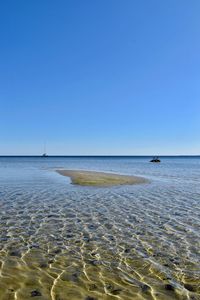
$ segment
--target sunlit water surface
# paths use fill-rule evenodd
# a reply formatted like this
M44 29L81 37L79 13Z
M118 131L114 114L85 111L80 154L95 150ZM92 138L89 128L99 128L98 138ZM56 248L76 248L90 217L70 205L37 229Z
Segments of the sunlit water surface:
M147 158L49 158L0 158L0 300L26 300L30 299L53 300L136 299L200 299L200 187L199 183L200 173L200 158L163 158L161 164L151 164ZM58 168L108 171L123 174L141 175L150 179L149 184L103 188L72 186L69 179L58 174L54 170Z

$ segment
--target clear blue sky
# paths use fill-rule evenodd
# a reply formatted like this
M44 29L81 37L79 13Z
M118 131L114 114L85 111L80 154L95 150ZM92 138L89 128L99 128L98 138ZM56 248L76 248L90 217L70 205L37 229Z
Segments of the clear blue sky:
M0 154L42 154L44 141L46 141L49 154L200 154L200 0L142 0L138 1L130 0L58 0L12 0L0 2Z

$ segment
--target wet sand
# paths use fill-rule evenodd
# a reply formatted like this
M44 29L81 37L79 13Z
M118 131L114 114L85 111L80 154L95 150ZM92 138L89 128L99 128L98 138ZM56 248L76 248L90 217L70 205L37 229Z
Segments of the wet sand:
M104 187L108 186L125 185L129 185L146 183L149 181L146 179L141 177L133 176L121 175L117 174L100 172L92 171L72 170L57 170L57 172L61 175L65 176L70 177L73 184L84 186L95 186Z

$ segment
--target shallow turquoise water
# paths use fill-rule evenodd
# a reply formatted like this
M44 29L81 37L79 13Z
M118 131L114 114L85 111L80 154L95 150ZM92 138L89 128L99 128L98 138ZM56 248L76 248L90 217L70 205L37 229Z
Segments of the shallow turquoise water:
M0 158L0 277L0 299L50 299L54 300L81 299L200 299L200 187L199 183L200 173L200 158L163 158L161 164L151 164L147 158L44 158ZM72 186L68 178L62 177L54 171L58 168L84 170L106 171L147 177L152 183L143 185L102 188Z

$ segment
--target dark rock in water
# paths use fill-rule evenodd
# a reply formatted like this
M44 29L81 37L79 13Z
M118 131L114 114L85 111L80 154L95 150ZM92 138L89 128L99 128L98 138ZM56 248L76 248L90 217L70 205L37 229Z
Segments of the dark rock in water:
M124 253L130 253L130 249L128 248L127 247L124 251Z
M47 217L50 218L55 216L53 214L49 214Z
M73 235L72 234L68 234L67 233L66 238L73 238Z
M110 292L114 295L119 295L122 290L123 289L117 288L119 289L114 289Z
M46 216L48 217L46 218L55 218L53 219L60 217L56 214L50 214Z
M196 287L190 284L184 284L184 286L188 291L195 292L196 291Z
M91 296L88 296L84 299L87 300L96 300L98 299Z
M170 277L166 277L165 281L166 280L168 280L168 281L173 279Z
M165 267L169 267L169 264L165 263L164 265Z
M142 284L141 287L142 292L146 292L150 290L150 286L149 286L146 284Z
M34 290L32 291L31 292L31 297L33 297L42 296L42 295L38 290Z
M21 256L21 255L20 251L16 250L12 250L9 252L10 256L22 257Z
M110 291L111 290L113 289L113 286L110 284L106 284L106 289Z
M33 244L28 247L31 249L36 248L34 249L39 249L39 245L37 244Z
M53 260L49 260L48 263L51 264L55 261Z
M174 291L175 290L174 286L170 284L166 284L165 287L166 290L170 291Z
M100 261L96 260L90 260L89 263L94 266L100 265L101 264Z
M119 293L123 290L120 288L116 288L110 284L107 284L106 287L107 291L108 289L110 293L114 295L116 295L121 294Z
M161 162L159 158L160 157L154 157L154 158L149 161L152 162L157 163Z
M62 252L61 249L57 249L53 251L55 252L53 253L58 254Z
M88 226L89 229L96 229L98 227L94 226L96 225L90 224Z
M86 242L90 242L90 238L86 237L85 237L82 239Z

